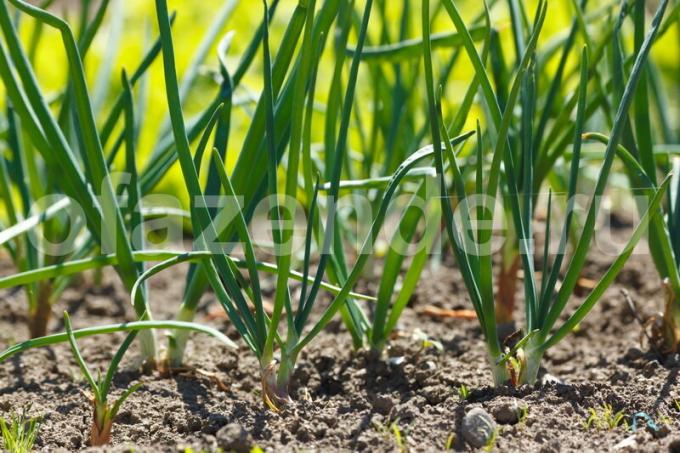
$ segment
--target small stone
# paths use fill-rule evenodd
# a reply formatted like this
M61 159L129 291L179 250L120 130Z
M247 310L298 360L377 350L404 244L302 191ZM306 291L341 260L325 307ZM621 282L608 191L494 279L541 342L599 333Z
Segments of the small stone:
M671 430L669 426L665 424L661 424L658 428L657 430L653 430L652 433L653 436L658 439L665 437L671 432Z
M667 368L675 368L679 366L680 366L680 354L676 353L669 355L664 362L664 366Z
M527 406L524 402L520 402L516 399L512 398L510 399L502 399L495 403L491 409L491 412L497 422L501 424L513 424L517 423L522 415L527 410Z
M470 445L476 448L482 447L488 444L490 440L494 435L496 429L496 425L492 417L482 408L474 408L464 416L462 424L462 436Z
M216 434L216 438L218 446L225 451L235 451L238 453L246 453L250 451L253 445L253 441L250 435L242 426L237 423L230 423L221 428Z
M564 381L555 376L548 373L546 373L541 377L540 381L542 386L554 385L558 384L562 384L565 382Z
M378 395L373 401L373 409L377 412L384 415L388 415L394 406L395 403L391 397L387 395Z
M632 361L636 360L642 357L643 353L640 349L635 347L630 347L632 348L629 348L625 355L625 359Z
M437 369L437 366L435 362L430 360L428 360L422 365L422 369L432 371Z
M388 358L387 363L391 366L398 366L402 365L405 361L405 357L403 356L399 356L395 357L392 357Z
M637 442L636 437L637 436L634 435L627 437L615 445L613 446L613 450L634 450L637 446Z
M669 453L680 453L680 438L674 438L676 439L672 439L668 445L668 449Z
M648 378L654 375L655 375L656 372L661 366L658 360L653 360L651 361L650 361L644 366L643 371L643 375Z

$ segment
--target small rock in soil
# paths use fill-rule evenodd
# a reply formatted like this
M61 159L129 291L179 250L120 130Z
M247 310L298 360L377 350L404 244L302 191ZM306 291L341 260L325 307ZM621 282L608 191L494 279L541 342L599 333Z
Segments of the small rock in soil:
M216 439L219 447L226 451L235 451L239 453L246 453L250 451L253 445L253 441L250 435L242 426L237 423L230 423L219 430L216 435Z
M496 425L492 417L482 408L475 408L468 412L465 416L462 423L462 437L472 446L478 448L487 445L493 436L496 429Z
M664 437L668 435L671 431L669 426L664 424L659 426L657 430L652 430L652 434L655 438L659 439Z
M450 390L446 386L440 385L434 385L426 387L422 390L425 397L430 404L434 405L439 404L445 400L450 394Z
M640 349L635 347L630 347L632 348L629 348L624 357L626 360L633 361L638 359L642 357L643 353Z
M423 369L432 371L437 369L437 366L435 362L431 360L429 360L425 362L424 363L421 367Z
M558 453L562 450L561 449L559 441L555 439L547 443L547 445L542 446L539 451L541 453Z
M378 395L373 402L373 409L377 412L384 415L388 415L394 406L394 401L390 396L386 395Z
M405 357L403 356L398 356L396 357L389 357L387 361L390 366L398 366L402 365L405 361Z
M664 366L668 368L675 368L679 366L680 366L680 354L675 353L670 355L669 355L664 362Z
M551 373L546 373L541 377L540 381L542 386L552 385L557 384L562 384L565 382L564 381L555 376L550 374Z
M668 446L668 451L671 453L680 453L680 438L672 439Z
M514 398L504 398L495 401L490 410L492 414L498 423L503 424L514 424L518 422L523 412L527 411L527 405L523 402L521 402Z
M615 445L613 447L614 450L622 450L626 451L631 450L632 452L636 448L638 444L637 443L636 437L637 436L634 435L627 437Z
M661 366L658 360L651 360L644 366L643 371L643 375L648 378L653 376L660 367Z

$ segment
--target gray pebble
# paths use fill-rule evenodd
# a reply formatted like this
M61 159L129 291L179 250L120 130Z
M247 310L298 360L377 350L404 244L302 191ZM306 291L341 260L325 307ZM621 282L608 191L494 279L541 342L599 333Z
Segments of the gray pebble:
M462 437L472 446L478 448L487 445L494 435L496 428L496 424L491 416L483 408L475 408L468 412L465 416L462 423Z
M555 376L548 373L545 373L540 379L541 385L544 386L552 385L557 384L564 384L563 380Z
M253 441L249 433L238 423L230 423L221 428L216 434L216 438L218 446L225 451L235 451L239 453L246 453L250 451L253 445Z

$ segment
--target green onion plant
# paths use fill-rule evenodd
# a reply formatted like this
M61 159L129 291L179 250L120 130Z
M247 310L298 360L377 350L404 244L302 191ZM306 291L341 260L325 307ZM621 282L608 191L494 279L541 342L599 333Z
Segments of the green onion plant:
M670 115L666 101L668 94L658 76L658 68L653 60L647 59L639 77L639 86L634 95L632 112L628 113L623 120L626 125L622 139L617 143L613 137L598 133L588 133L584 137L611 147L614 143L624 165L631 187L641 187L647 189L657 189L659 174L673 173L672 189L667 192L662 214L654 217L648 234L649 251L654 264L665 284L665 301L661 316L654 319L643 328L652 327L648 333L653 348L664 353L677 352L680 344L680 305L677 300L680 293L680 250L678 238L679 213L678 190L678 172L680 165L670 152L661 152L663 148L676 142L676 133L670 123ZM628 16L633 20L634 32L633 55L627 57L621 34L625 13L621 11L611 46L613 80L612 103L618 102L622 95L622 80L624 72L632 57L639 54L645 45L646 14L644 1L633 1L628 7ZM662 36L677 19L677 4L660 26L658 16L653 23L651 33L656 32L657 37ZM652 127L652 118L658 119L656 128ZM638 209L644 209L644 203L638 203ZM659 140L662 144L654 143Z
M362 154L354 157L348 153L345 166L348 179L340 181L339 186L344 196L368 201L369 210L376 211L391 177L382 175L392 173L417 150L426 166L414 168L405 175L398 192L408 200L394 204L400 210L394 231L384 247L376 247L373 260L382 259L376 304L366 306L352 303L341 314L356 349L367 347L375 358L380 356L417 286L419 280L438 244L441 212L437 199L436 170L431 163L433 156L431 147L424 145L428 123L421 119L422 99L416 87L423 71L414 63L420 57L422 46L419 40L410 38L412 26L410 19L414 5L405 0L401 6L402 16L397 32L392 33L385 2L377 2L376 8L380 22L380 43L372 45L368 36L366 48L359 54L356 48L347 47L346 34L339 34L345 39L335 45L346 49L347 55L360 55L370 81L371 100L367 109L366 103L354 102L354 127L362 147ZM346 278L353 253L341 244L360 244L364 213L356 209L338 213L335 228L338 234L335 245L330 247L329 278L338 285ZM439 75L439 80L445 83L461 54L461 35L454 33L434 35L433 41L442 48L454 47L454 51ZM468 92L451 129L452 137L461 134L464 124L462 120L472 106L472 97ZM474 19L472 33L473 40L481 40L490 36L489 23L483 14ZM333 124L332 117L338 108L332 104L333 96L338 96L334 77L326 112L326 125ZM330 168L323 160L311 158L308 162L321 174ZM332 147L335 138L325 130L324 147ZM322 247L323 237L316 227L313 234L318 247ZM391 33L398 35L398 43L390 43ZM327 181L321 188L326 193L332 186ZM459 145L462 140L455 140L453 146ZM365 126L370 115L371 121Z
M64 319L65 327L72 353L84 377L87 381L92 391L93 421L89 439L90 446L100 446L110 443L113 422L125 400L142 385L141 381L132 385L117 398L113 404L109 403L108 399L114 375L123 357L137 335L137 331L133 331L128 334L112 359L104 376L100 375L95 379L83 358L77 344L73 331L68 313L64 312Z
M80 258L97 249L116 253L118 274L127 287L131 289L142 268L132 259L132 248L142 246L131 239L130 232L136 228L136 216L130 216L120 203L113 185L101 134L95 123L93 104L84 76L83 58L99 26L108 2L102 2L93 22L82 28L82 35L77 39L65 21L39 7L17 0L10 3L20 12L60 31L67 57L69 80L63 92L59 115L55 115L46 101L46 97L40 87L30 59L19 40L17 26L11 18L8 2L0 3L0 25L5 42L0 47L0 73L6 89L10 131L11 160L3 158L0 166L2 193L12 225L2 239L22 270L34 269L39 266L60 263L68 254ZM32 336L45 335L52 304L67 285L68 279L60 278L52 282L41 282L27 286ZM36 249L36 242L30 240L39 224L44 224L45 236L52 240L67 233L80 236L72 250L58 254L56 259L42 255ZM33 216L29 216L31 203L42 196L62 193L66 196ZM63 208L78 205L83 215L71 218L70 224L49 221ZM156 347L153 335L146 331L142 338L142 351L149 364L155 361ZM138 315L149 317L145 295L132 302ZM135 168L134 149L128 149L127 169ZM128 199L136 201L139 196L133 183L127 190ZM21 195L21 204L14 207L12 182ZM9 177L8 162L16 171ZM41 185L42 180L49 181L46 186ZM135 74L137 80L144 71Z
M264 62L264 88L259 103L263 108L264 131L258 152L267 172L262 189L274 201L270 206L277 273L272 315L265 312L252 239L247 228L246 209L239 203L233 180L227 173L219 150L214 148L211 157L224 193L235 213L229 227L221 229L204 202L205 193L199 182L200 161L205 151L200 146L192 157L181 107L167 6L164 0L157 0L156 4L161 40L168 102L178 157L192 203L192 224L198 248L210 252L202 258L202 271L233 324L260 362L263 399L269 407L276 410L287 403L290 377L299 353L338 312L350 318L356 316L356 296L351 293L370 257L391 201L401 182L420 161L434 155L431 145L408 156L397 168L388 181L381 196L368 233L352 266L348 266L346 275L334 274L339 291L317 319L308 326L324 274L334 256L329 250L335 246L337 221L334 204L339 192L343 167L346 161L349 129L359 69L361 50L365 41L372 2L366 2L358 29L358 43L350 64L349 76L342 101L338 106L339 127L332 126L332 153L327 152L326 158L331 166L327 168L326 213L325 226L316 221L321 217L319 183L314 184L308 157L312 109L304 107L312 102L318 52L324 43L314 38L318 35L326 37L332 18L348 14L348 4L329 0L322 4L317 12L313 1L306 3L304 29L299 55L283 91L275 90L267 25L263 28L262 51ZM294 203L301 171L310 211L305 239L301 290L297 302L293 301L289 284L292 271L292 228L286 226L294 217ZM226 252L211 245L208 238L221 237L233 230L243 245L248 276L247 280ZM311 282L310 253L315 236L321 253ZM279 184L282 151L286 150L285 179ZM451 140L453 147L466 140L471 134L463 134ZM147 272L152 273L175 263L165 261ZM339 89L339 78L332 82L331 91ZM265 2L265 25L270 11ZM287 111L287 102L298 107ZM252 175L260 166L249 168ZM351 325L359 325L360 321L354 318ZM334 262L334 270L344 270ZM245 202L251 202L246 193ZM279 331L282 323L286 330Z
M13 23L10 19L7 3L2 4L3 32L6 36L7 49L3 49L3 80L8 89L6 107L7 134L5 142L9 152L0 153L0 195L3 201L9 226L2 233L0 243L7 248L19 271L23 271L49 264L62 262L64 253L59 250L50 249L45 243L49 241L59 242L59 238L69 235L68 227L74 230L84 227L76 222L70 225L57 215L71 207L70 199L57 196L63 190L56 172L58 159L51 157L43 163L39 158L50 140L60 140L58 129L48 138L39 122L47 117L38 117L37 109L42 109L41 116L47 107L39 98L40 94L29 65L34 63L35 50L42 41L42 27L34 26L30 39L32 46L28 55L13 47L19 26L25 22L20 15ZM51 307L66 287L69 279L57 279L50 281L41 281L25 287L28 304L28 325L30 334L35 337L45 335L51 312ZM91 43L90 36L97 32L108 2L103 2L95 12L95 19L86 27L81 28L77 41L77 49L71 48L70 56L77 59L86 54ZM65 129L71 120L70 114L75 112L75 96L72 86L62 98L60 117L52 119L52 125L62 130L62 138L68 134ZM39 206L40 213L31 212L35 204L45 196L49 196L49 205ZM22 82L26 80L27 86L24 92L16 84L18 75ZM33 135L36 125L41 130L40 135ZM81 189L81 200L86 200L85 193ZM42 227L42 234L37 233L38 224ZM12 73L10 67L16 67L16 74ZM71 171L78 173L77 168L69 167ZM37 9L30 9L31 13L36 14ZM22 60L14 64L14 58ZM52 25L62 25L52 21ZM71 60L76 67L78 62ZM21 8L27 5L17 4Z
M141 201L160 181L173 163L171 133L164 125L158 133L158 142L146 168L137 171L137 143L140 129L144 124L137 109L145 107L143 102L135 103L132 91L137 85L142 95L145 75L160 52L160 41L153 42L130 77L123 75L121 87L107 115L101 115L101 128L95 127L95 114L100 114L109 88L89 91L83 73L84 57L100 27L110 2L100 2L96 10L89 13L90 2L83 2L82 22L76 37L66 22L45 10L51 2L44 2L39 8L18 0L10 3L19 11L36 19L28 51L24 50L18 38L21 15L12 15L7 1L0 6L6 45L2 47L2 77L7 90L7 153L0 153L0 195L5 205L9 226L0 233L0 243L7 248L20 273L64 266L92 259L97 270L104 265L114 265L129 290L144 270L144 260L136 260L131 256L144 248L144 220L152 217L187 214L173 207L143 206ZM46 96L39 86L33 68L36 49L43 43L43 24L60 29L67 52L70 71L67 86L49 106L45 102ZM53 305L74 275L57 271L48 279L33 279L26 287L29 304L29 330L33 337L45 336ZM193 58L182 85L183 101L198 79L198 70L235 6L235 1L229 1L221 8ZM197 138L218 103L226 96L224 86L215 102L191 124L190 137ZM142 353L150 365L156 362L157 347L152 332L142 332ZM77 239L71 250L50 250L44 245L48 241L58 241L69 235ZM133 303L138 316L151 317L144 289ZM112 182L112 173L123 171L131 177L127 184ZM107 46L106 63L115 60L116 45ZM48 194L51 205L35 204ZM246 69L252 59L246 58L239 68ZM125 149L124 159L116 159L119 149ZM123 17L117 10L111 20L119 20ZM59 108L56 116L49 108L56 104ZM77 217L78 207L82 208L84 219ZM115 250L113 262L105 263L111 256ZM71 213L68 219L63 218L64 211ZM122 160L123 168L115 168ZM36 213L31 206L39 206Z
M523 166L526 156L531 155L535 162L530 173L518 172L517 191L523 199L527 193L531 195L529 216L527 222L535 217L538 195L547 182L557 192L568 193L569 181L569 165L555 165L562 160L572 144L575 124L572 119L578 106L578 92L568 88L580 83L581 76L578 67L570 68L570 61L577 60L580 55L576 43L579 38L589 49L587 80L594 94L588 98L582 114L586 123L600 114L612 128L612 107L606 100L606 82L597 67L601 64L615 28L615 21L608 19L617 2L594 5L586 0L572 0L570 5L575 17L566 33L542 49L537 46L526 70L526 76L520 88L518 106L520 113L516 124L511 123L506 146L519 166ZM515 58L514 65L505 63L509 60L496 39L491 41L490 54L491 66L490 79L495 85L498 108L502 112L506 105L511 85L509 81L513 72L521 65L525 43L532 33L531 24L521 3L508 1ZM499 323L509 323L513 321L519 271L522 267L517 229L510 220L507 224L508 237L503 246L497 273L496 318ZM512 219L510 203L504 203L505 218ZM490 110L496 123L499 119L499 111ZM579 225L584 220L574 212L574 221ZM572 229L570 241L575 246L577 237ZM598 6L590 14L586 14L586 6Z
M521 255L524 284L526 325L520 340L511 345L502 344L498 336L492 278L491 227L472 227L471 213L461 208L461 221L456 220L446 196L442 204L448 237L484 334L495 384L500 385L509 380L516 384L533 383L537 378L541 359L546 350L560 341L586 316L619 272L646 230L650 218L657 218L659 207L671 178L667 176L657 189L649 192L650 202L622 253L617 257L589 295L565 321L556 325L572 294L584 264L594 235L596 219L618 145L625 127L626 114L632 103L638 81L668 2L661 3L638 53L615 116L611 136L589 208L572 257L567 266L560 287L557 282L572 220L568 214L562 233L556 262L538 280L534 267L532 213L531 173L535 170L531 147L525 147L518 162L507 144L515 105L519 102L521 90L531 83L529 68L535 55L536 43L546 15L546 2L539 2L530 35L513 78L504 109L500 109L485 67L453 1L444 0L444 6L455 25L464 36L466 52L475 69L489 114L489 128L495 128L495 134L487 138L492 150L490 168L483 168L485 141L479 125L477 131L477 155L476 190L488 197L477 219L493 221L495 216L493 200L500 189L507 199ZM436 163L443 195L449 193L444 172L444 161L450 165L455 195L459 200L465 200L467 196L455 154L447 143L448 132L441 120L441 102L435 93L429 26L429 0L423 0L423 44L432 136L435 150ZM579 157L586 110L589 53L585 47L582 53L576 124L573 133L573 154L569 180L569 200L575 194L579 170ZM549 233L547 233L542 262L549 263ZM549 198L546 230L551 228L551 202ZM520 193L518 181L524 181L525 190Z

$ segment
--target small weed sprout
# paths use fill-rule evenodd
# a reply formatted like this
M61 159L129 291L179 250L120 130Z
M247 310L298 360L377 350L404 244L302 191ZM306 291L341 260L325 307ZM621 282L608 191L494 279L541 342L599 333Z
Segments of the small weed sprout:
M450 433L448 437L447 438L445 445L445 450L452 450L456 439L456 437L455 433Z
M521 426L525 424L528 417L529 411L529 407L527 406L521 406L519 409L519 413L518 422Z
M0 418L0 430L2 434L2 446L4 450L10 453L27 453L31 451L36 440L40 425L40 417L28 417L26 414L26 408L20 414L12 413L8 421Z
M496 428L493 432L487 443L484 447L484 451L489 452L493 450L496 445L498 439L500 434L500 428Z
M625 423L625 415L623 411L614 412L611 404L604 403L598 411L596 408L590 408L589 411L590 415L584 424L584 429L588 430L593 427L597 430L605 430L610 431Z
M396 447L400 453L405 453L409 450L405 442L405 435L403 435L400 427L398 423L400 421L397 419L390 424L390 430L392 433Z
M664 414L665 415L663 415L659 417L659 421L663 424L667 426L671 426L672 424L672 420L669 416Z
M420 343L420 348L419 353L429 348L433 348L440 352L444 350L442 343L438 341L433 339L425 332L418 328L416 328L413 333L412 338L416 341Z
M402 429L399 425L399 420L398 418L388 424L384 424L373 421L373 425L375 430L387 438L392 438L397 450L401 453L405 453L409 450L406 444L406 436L402 433Z
M464 401L468 399L469 397L470 391L468 387L464 384L461 384L458 390L458 394L461 400Z

